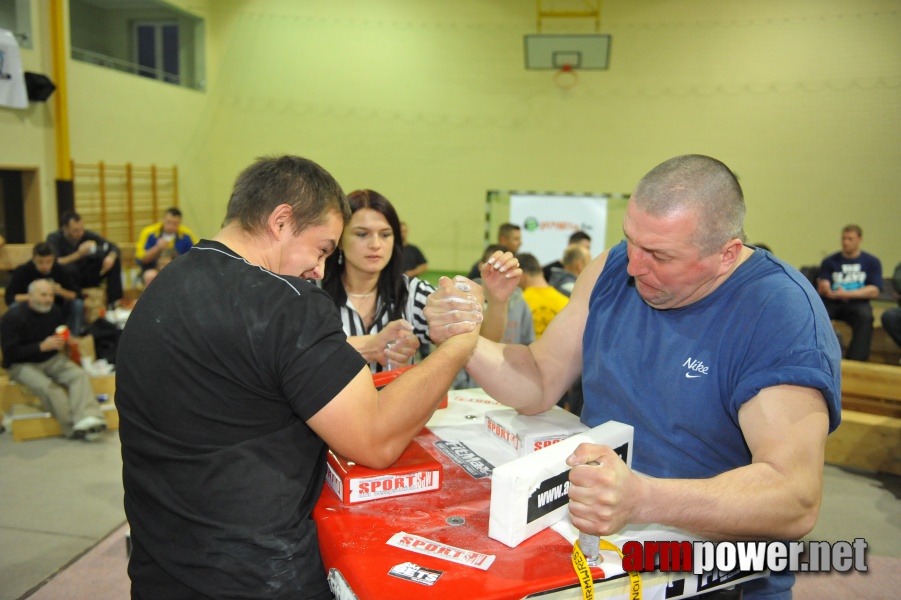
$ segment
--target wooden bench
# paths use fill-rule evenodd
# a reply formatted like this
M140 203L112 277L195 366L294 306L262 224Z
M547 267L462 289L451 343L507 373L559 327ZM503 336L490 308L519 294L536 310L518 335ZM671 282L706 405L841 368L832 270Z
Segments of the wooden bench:
M14 441L20 441L63 435L58 421L48 412L43 409L40 401L28 388L9 379L7 375L0 375L0 401L2 401L2 411L7 417L6 421L10 427ZM114 403L115 379L114 374L90 378L94 393L98 395L105 394L108 399L101 406L109 430L118 429L119 422L118 413Z
M842 424L827 438L826 451L826 463L834 464L901 475L901 366L887 365L865 362L842 360Z
M873 302L874 327L869 362L893 365L898 365L901 358L901 349L881 326L881 315L886 310L896 307L897 303L891 303L879 300ZM833 320L832 324L834 329L839 336L843 354L846 350L851 338L852 329L848 324L841 321Z

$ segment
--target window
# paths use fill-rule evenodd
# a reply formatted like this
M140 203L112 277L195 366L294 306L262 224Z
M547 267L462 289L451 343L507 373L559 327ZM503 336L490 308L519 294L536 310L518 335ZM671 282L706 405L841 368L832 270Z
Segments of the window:
M0 0L0 28L10 31L14 34L20 47L29 49L33 47L32 36L30 6L30 0Z
M135 47L134 54L137 63L140 67L139 74L143 76L162 80L171 83L179 84L179 27L177 23L159 23L137 22L134 27L134 35Z
M197 89L204 89L204 21L169 5L161 0L69 0L72 58L172 84Z

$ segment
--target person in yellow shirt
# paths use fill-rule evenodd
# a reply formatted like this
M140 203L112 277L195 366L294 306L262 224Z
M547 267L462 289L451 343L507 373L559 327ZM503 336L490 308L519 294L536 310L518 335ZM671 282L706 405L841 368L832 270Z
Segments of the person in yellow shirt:
M170 207L165 212L161 221L148 226L142 230L136 243L136 260L141 267L142 273L147 270L157 268L157 261L164 250L172 247L179 255L187 252L197 242L197 238L191 230L181 225L182 215L181 211L175 207Z
M532 311L536 339L539 339L549 323L568 303L569 298L548 284L544 276L542 268L537 258L533 254L524 253L517 255L523 273L518 286L523 289L523 296Z

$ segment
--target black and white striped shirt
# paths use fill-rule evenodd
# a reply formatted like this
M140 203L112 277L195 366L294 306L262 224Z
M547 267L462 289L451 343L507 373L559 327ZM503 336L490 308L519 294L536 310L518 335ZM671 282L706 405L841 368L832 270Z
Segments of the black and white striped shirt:
M408 297L402 317L413 325L413 333L419 338L421 346L425 346L431 343L428 332L428 326L423 311L427 298L435 289L431 284L416 277L409 278L405 275L403 276L408 284ZM388 310L367 331L361 318L348 297L345 306L339 307L343 330L348 337L353 336L376 334L386 327L390 321ZM383 371L384 367L376 362L370 362L370 367L374 373ZM380 296L377 301L376 314L380 312L383 305L383 300Z

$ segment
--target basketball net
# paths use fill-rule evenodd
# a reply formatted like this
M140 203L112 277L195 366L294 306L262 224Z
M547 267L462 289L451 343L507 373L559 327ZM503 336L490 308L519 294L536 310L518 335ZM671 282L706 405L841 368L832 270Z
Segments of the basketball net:
M554 82L557 87L563 90L568 90L574 87L578 82L578 76L575 69L571 65L565 64L554 74Z

